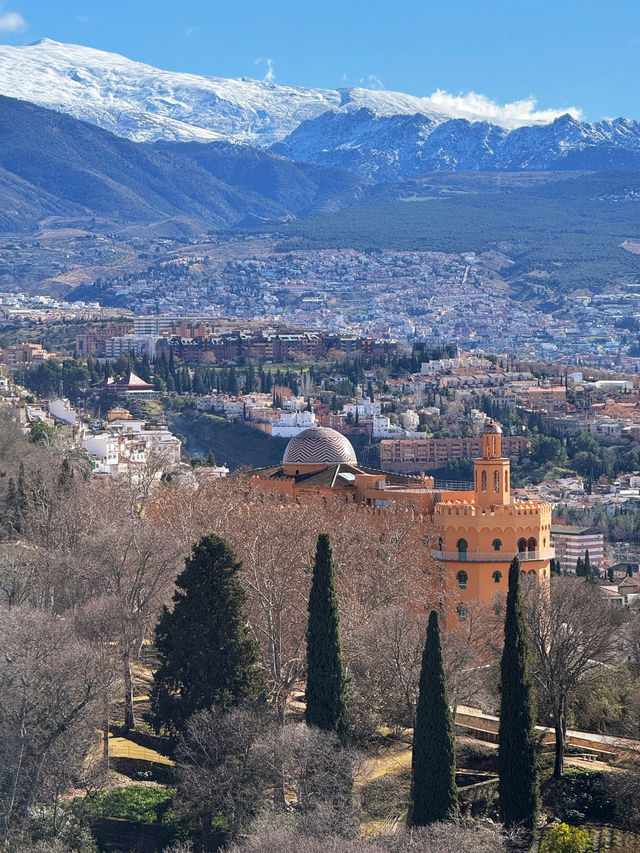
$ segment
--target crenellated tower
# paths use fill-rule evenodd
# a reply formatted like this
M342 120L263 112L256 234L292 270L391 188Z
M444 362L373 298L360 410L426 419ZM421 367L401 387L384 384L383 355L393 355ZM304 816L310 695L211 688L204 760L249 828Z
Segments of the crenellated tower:
M521 559L521 572L528 578L548 585L550 574L550 559L555 555L550 545L551 507L548 502L529 500L512 500L510 485L510 459L502 457L501 447L502 431L500 425L492 421L484 429L482 457L474 460L474 490L455 497L449 492L449 499L438 502L434 509L435 520L440 531L436 548L432 549L432 556L443 564L443 579L446 591L445 616L448 627L464 621L468 615L468 604L472 601L491 602L506 594L509 564L516 555Z

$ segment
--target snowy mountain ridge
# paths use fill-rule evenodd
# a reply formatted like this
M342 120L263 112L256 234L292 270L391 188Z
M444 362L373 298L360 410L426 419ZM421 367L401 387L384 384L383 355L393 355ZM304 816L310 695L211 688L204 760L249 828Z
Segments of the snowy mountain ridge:
M374 183L408 179L427 172L469 170L538 170L577 169L595 170L640 169L640 123L629 119L606 120L591 124L580 121L577 113L537 112L531 100L499 107L480 96L455 97L439 91L424 99L401 93L358 88L324 89L285 86L265 81L211 77L161 70L110 52L45 39L23 47L0 46L0 94L68 114L135 142L227 142L267 149L296 161L346 169Z
M421 114L437 125L452 118L464 118L473 122L487 119L486 114L450 99L445 109L434 108L439 97L422 98L400 93L359 88L321 89L285 86L246 78L231 79L165 71L106 51L44 39L28 46L0 46L0 93L69 114L135 141L153 142L158 140L193 141L223 140L266 147L283 139L304 121L315 118L328 111L344 114L365 108L380 116ZM509 129L523 124L522 118L514 115L502 119L502 126Z

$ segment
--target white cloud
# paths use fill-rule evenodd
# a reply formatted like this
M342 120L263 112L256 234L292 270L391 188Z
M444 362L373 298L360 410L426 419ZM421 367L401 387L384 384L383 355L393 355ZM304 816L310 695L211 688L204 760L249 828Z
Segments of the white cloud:
M184 32L184 36L188 38L189 37L196 33L200 30L200 26L190 26L186 28Z
M368 88L378 90L385 90L385 86L378 76L373 74L369 74L367 80Z
M560 109L550 109L540 110L536 109L536 100L534 96L501 105L485 96L472 92L464 94L454 95L439 89L428 97L420 99L426 107L454 117L465 118L472 121L480 121L484 120L510 127L550 122L562 115L568 113L576 119L582 119L582 110L572 106Z
M7 32L18 32L26 29L27 23L20 13L16 12L8 12L0 15L0 31Z
M264 81L271 83L275 82L276 77L274 67L274 60L270 58L259 57L253 61L255 65L266 63L266 71L263 77Z

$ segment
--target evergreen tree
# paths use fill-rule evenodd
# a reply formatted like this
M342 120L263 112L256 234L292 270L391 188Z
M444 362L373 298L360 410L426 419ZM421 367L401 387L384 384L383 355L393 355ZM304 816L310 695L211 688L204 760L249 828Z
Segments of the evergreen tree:
M596 580L594 571L592 567L590 562L590 558L588 548L585 552L584 563L583 562L584 571L584 575L587 582L592 583Z
M228 372L228 385L227 389L229 394L232 396L237 397L239 393L239 389L235 367L231 366Z
M215 706L225 709L263 696L262 678L257 667L258 652L255 644L249 637L244 611L245 595L237 576L240 565L230 545L218 536L211 534L195 545L182 573L177 577L173 611L165 607L155 632L155 641L160 663L155 675L151 696L156 726L164 725L175 732L182 729L187 718L197 711Z
M498 764L499 774L499 806L505 825L521 824L530 830L534 829L538 810L538 783L536 761L536 747L534 730L535 720L532 686L528 671L528 646L526 626L520 586L520 561L516 556L510 565L505 622L505 635L501 666L501 678L500 685L501 699Z
M57 482L58 487L61 492L68 493L71 489L72 483L73 485L74 472L69 462L68 457L64 456L61 464Z
M306 724L328 731L335 731L343 745L348 741L347 690L347 680L344 673L340 648L338 604L335 583L335 573L329 535L322 532L318 538L308 610L307 649Z
M216 467L216 460L212 449L209 449L206 459L206 464L210 467Z
M413 744L412 767L412 791L409 823L414 826L421 826L455 817L458 812L458 798L455 777L455 760L453 724L446 687L438 613L432 609L429 618L426 643L423 652Z
M585 577L585 566L582 557L578 557L576 564L576 576L581 577Z

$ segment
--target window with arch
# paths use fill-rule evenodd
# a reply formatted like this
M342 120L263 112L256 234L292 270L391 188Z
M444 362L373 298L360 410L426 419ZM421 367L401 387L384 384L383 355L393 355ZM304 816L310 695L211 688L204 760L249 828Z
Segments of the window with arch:
M532 569L533 570L529 570L527 574L529 579L533 579L537 577L537 575L536 571Z
M465 539L462 538L457 541L457 550L459 559L466 560L467 554L468 544Z
M458 604L457 609L458 621L466 621L468 613L466 606L463 604Z
M546 548L547 542L546 537L543 537L543 547Z
M468 581L468 574L464 571L459 571L457 574L457 581L460 589L466 589Z
M527 548L527 543L526 539L522 538L520 539L519 539L517 544L518 552L522 553L526 552Z
M438 549L441 553L443 550L443 538L441 537L439 537L438 542Z
M527 575L525 570L521 570L520 573L522 579L525 579Z
M500 490L500 476L499 471L496 470L494 473L494 492L499 494Z
M499 571L495 571L492 576L494 583L498 584L501 582L502 578L502 573Z
M534 553L537 549L537 541L534 537L530 537L527 542L527 551L530 553Z
M494 551L500 551L502 546L502 541L497 538L493 540L492 545Z
M481 476L481 488L483 492L487 492L487 473L486 471L482 471Z

